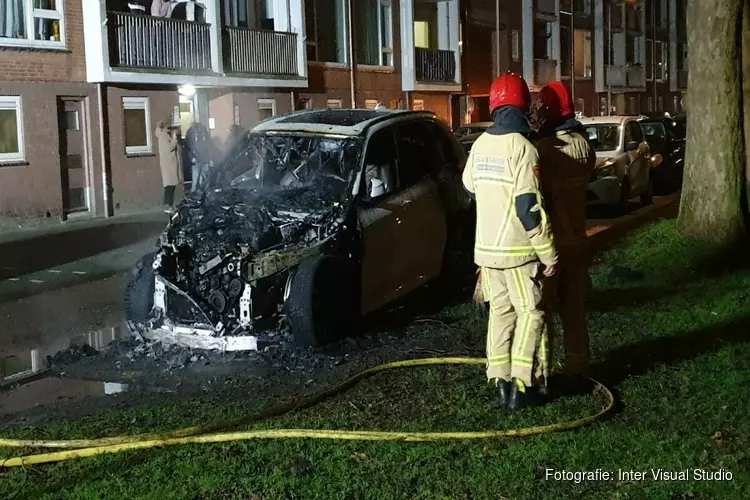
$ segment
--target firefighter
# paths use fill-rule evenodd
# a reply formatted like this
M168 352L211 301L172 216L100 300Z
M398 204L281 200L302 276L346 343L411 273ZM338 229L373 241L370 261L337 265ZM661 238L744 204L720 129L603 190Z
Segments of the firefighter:
M557 258L550 227L543 207L538 178L538 153L527 137L531 131L527 118L530 106L530 91L524 80L514 73L508 73L495 80L490 91L490 109L494 124L477 139L471 150L463 176L463 185L476 201L477 216L474 258L481 271L483 291L490 305L487 341L487 378L496 384L501 402L513 410L536 403L534 386L541 383L533 377L540 336L545 333L542 303L542 286L544 278L554 275Z
M557 311L561 319L565 354L565 374L574 378L587 372L589 362L589 342L585 304L590 279L588 270L589 252L586 230L586 207L587 185L596 163L596 154L586 138L586 134L580 122L575 119L575 110L570 92L561 81L553 81L542 88L539 94L540 107L537 111L537 118L540 128L536 145L539 155L541 185L552 228L559 257L558 271L545 288L545 305L548 312ZM553 339L551 315L547 314L549 337Z

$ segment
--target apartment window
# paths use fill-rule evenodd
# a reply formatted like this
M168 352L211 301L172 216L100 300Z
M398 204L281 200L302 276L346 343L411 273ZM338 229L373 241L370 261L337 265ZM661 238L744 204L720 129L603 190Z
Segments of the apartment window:
M516 61L520 60L520 37L519 30L511 30L511 55L513 60Z
M424 111L424 100L418 99L414 99L412 105L412 110L415 111Z
M20 97L14 96L0 96L0 162L11 162L24 160L23 121Z
M659 112L660 112L664 111L663 98L662 96L658 96L657 99L657 107L656 111Z
M305 10L307 58L310 61L316 61L338 63L347 63L346 36L344 20L348 18L345 5L346 0L305 0Z
M123 97L122 100L124 119L124 128L125 148L127 154L136 154L149 153L152 151L151 144L150 123L151 123L149 99L145 97Z
M645 45L645 76L648 81L652 81L654 76L653 67L653 40L647 38Z
M354 21L354 34L356 41L356 49L357 63L362 65L393 66L393 36L392 7L391 0L359 0L356 4L356 15Z
M585 30L575 30L574 37L574 54L575 76L581 78L592 78L592 35L591 31Z
M274 10L273 6L274 0L227 0L224 2L225 10L225 23L229 26L246 28L260 30L275 30L274 17Z
M338 109L342 108L342 100L340 99L328 99L327 102L327 107L331 109Z
M272 98L260 98L257 100L258 106L258 110L260 122L272 117L276 115L276 100Z
M378 101L375 99L366 99L365 102L365 108L368 109L375 109L376 105L377 107Z
M581 116L585 116L585 99L581 98L577 98L576 100L575 107L576 105L576 110Z
M61 47L65 45L63 0L3 0L5 5L0 10L0 45L13 45Z
M576 14L590 15L592 11L592 0L573 0L572 4L573 12Z
M570 77L571 75L572 67L571 69L573 54L571 43L570 16L561 16L561 19L564 19L560 27L560 51L561 77Z
M533 46L534 59L550 59L552 52L552 30L555 24L541 20L535 20L534 23L534 48Z
M668 59L667 54L667 44L658 40L654 42L655 46L654 54L655 58L654 64L655 78L658 81L664 81L667 76L667 67L666 67Z
M666 28L668 20L667 9L668 0L653 0L654 7L654 11L656 16L656 26L660 28Z
M626 63L632 65L643 65L643 39L639 36L626 36Z

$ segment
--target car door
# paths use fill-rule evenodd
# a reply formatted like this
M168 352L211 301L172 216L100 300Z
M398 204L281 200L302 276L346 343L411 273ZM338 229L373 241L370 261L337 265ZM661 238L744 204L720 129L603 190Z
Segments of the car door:
M401 229L399 224L404 208L402 201L398 196L397 153L392 127L374 131L365 144L364 173L360 190L361 194L358 206L358 218L362 235L363 250L361 276L361 313L366 314L377 309L392 299L392 290L397 287L397 275L394 271L398 255L395 249L401 246ZM383 183L381 193L378 187L379 181Z
M650 180L650 167L648 159L649 146L644 140L643 134L639 124L635 121L628 121L625 126L624 146L629 164L628 169L628 175L631 185L631 195L639 195L647 191ZM635 148L628 148L630 143L635 143Z
M429 120L414 120L397 125L394 130L398 154L399 184L405 205L408 209L404 213L404 218L400 222L403 233L403 247L395 250L399 253L399 273L403 294L438 276L442 269L447 227L445 209L436 177L438 172L445 168L447 160L435 134L441 133L437 126Z

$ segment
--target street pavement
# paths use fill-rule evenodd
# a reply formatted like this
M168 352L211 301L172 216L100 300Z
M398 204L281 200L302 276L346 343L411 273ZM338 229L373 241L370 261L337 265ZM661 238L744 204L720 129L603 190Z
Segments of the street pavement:
M120 247L25 274L13 275L0 281L0 316L3 326L0 330L0 385L2 385L2 368L12 360L16 371L29 370L40 354L49 355L74 343L85 342L97 347L118 336L127 334L124 327L123 295L129 269L138 258L156 247L156 234ZM655 198L654 207L644 208L634 205L634 215L612 218L590 219L586 225L591 237L604 233L627 219L642 218L650 212L656 213L677 199L673 196ZM39 251L51 252L55 248L46 248ZM9 375L7 365L5 376Z

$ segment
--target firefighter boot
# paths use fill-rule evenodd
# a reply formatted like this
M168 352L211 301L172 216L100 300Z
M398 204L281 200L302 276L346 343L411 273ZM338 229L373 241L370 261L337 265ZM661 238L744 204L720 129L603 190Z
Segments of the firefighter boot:
M499 397L500 404L507 407L510 399L511 389L511 382L499 378L494 380L497 389L497 393Z
M512 410L516 410L535 405L536 403L534 396L534 392L533 388L527 386L520 380L514 378L511 384L511 389L508 407Z

